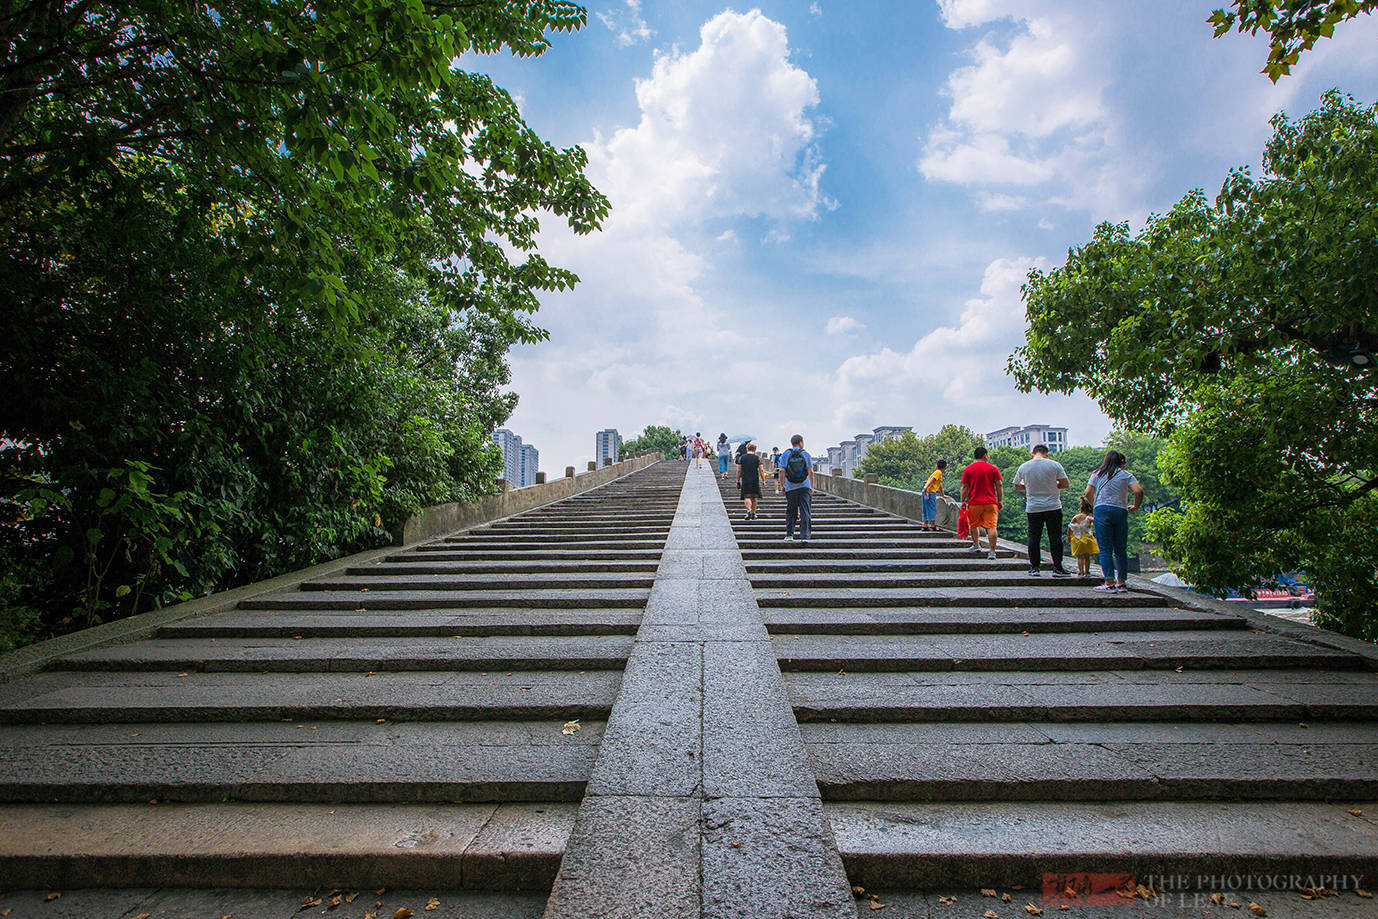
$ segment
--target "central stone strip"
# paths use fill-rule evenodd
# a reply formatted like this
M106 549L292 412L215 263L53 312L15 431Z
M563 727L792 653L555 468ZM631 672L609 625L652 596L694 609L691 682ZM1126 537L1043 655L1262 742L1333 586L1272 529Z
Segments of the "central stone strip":
M710 467L689 468L656 579L545 914L546 919L693 917L855 917L856 910L780 672Z

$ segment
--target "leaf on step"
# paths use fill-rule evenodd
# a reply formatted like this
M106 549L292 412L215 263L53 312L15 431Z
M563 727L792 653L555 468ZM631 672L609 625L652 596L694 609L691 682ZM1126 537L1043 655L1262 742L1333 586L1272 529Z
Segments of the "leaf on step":
M1135 893L1140 897L1146 900L1150 900L1155 899L1157 895L1154 890L1143 885L1140 884L1136 886Z
M1225 905L1226 901L1226 896L1222 893L1217 892L1210 894L1209 898L1210 902L1217 905Z
M853 886L852 889L853 894L858 897L865 895L865 891L864 887L858 886Z
M1361 816L1363 813L1362 809L1355 808L1353 809L1349 809L1348 813L1353 816Z
M886 908L889 904L884 904L877 901L873 899L869 904L869 908L872 910L878 910Z
M50 902L58 900L62 895L60 892L51 892L45 896L45 902Z
M1256 915L1261 917L1267 915L1267 909L1255 902L1251 901L1248 905L1249 911Z
M1003 902L1008 903L1012 901L1011 895L1007 893L1001 895L1001 899Z
M1043 910L1035 905L1031 902L1027 902L1024 908L1027 913L1034 916L1042 915Z
M404 907L400 907L394 914L393 919L409 919L414 915L411 909Z
M957 902L958 898L957 896L940 896L938 902L945 904L949 904Z
M998 914L993 911L988 909L985 913L982 914L982 919L999 919Z
M1355 892L1358 897L1366 899L1371 899L1374 895L1373 893L1364 889L1356 889Z
M424 908L424 911L433 911L439 908L440 902L438 898L430 897Z
M303 900L300 910L304 910L312 907L321 905L323 901L319 898L312 897L311 895L307 895Z
M980 892L982 896L991 897L996 897L997 893L994 889L982 888Z
M566 722L563 726L562 730L562 734L567 735L572 735L581 730L581 726L578 719L574 719Z

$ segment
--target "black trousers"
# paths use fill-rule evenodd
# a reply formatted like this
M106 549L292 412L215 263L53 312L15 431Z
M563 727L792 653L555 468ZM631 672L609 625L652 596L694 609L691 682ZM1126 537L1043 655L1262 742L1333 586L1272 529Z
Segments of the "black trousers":
M797 488L786 492L786 504L785 527L787 536L793 536L797 518L799 527L800 538L806 540L811 537L811 496L812 490L808 488Z
M1063 513L1061 509L1027 513L1028 529L1028 550L1031 569L1039 569L1042 557L1041 546L1043 528L1047 526L1049 546L1055 569L1061 569L1063 565Z

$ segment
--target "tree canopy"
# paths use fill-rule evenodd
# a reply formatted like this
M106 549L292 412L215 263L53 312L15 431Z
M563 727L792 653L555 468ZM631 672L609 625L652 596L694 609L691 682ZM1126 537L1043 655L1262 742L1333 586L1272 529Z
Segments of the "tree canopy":
M514 406L505 357L510 344L544 336L531 320L540 293L575 283L572 273L547 264L534 249L538 216L557 215L579 233L597 228L608 203L584 178L582 149L556 150L528 129L508 93L454 63L467 53L540 54L553 33L581 27L584 10L562 0L422 0L401 4L248 0L210 6L158 0L52 0L21 5L0 19L8 57L0 75L0 279L9 303L0 320L0 501L0 646L280 573L387 540L388 527L422 506L490 492L500 462L488 438Z
M908 430L899 437L872 444L863 457L859 469L860 474L877 474L880 484L917 491L922 489L940 459L946 459L949 465L944 481L945 492L953 496L958 494L957 478L963 465L971 461L974 448L985 445L984 438L963 426L948 424L934 434L921 437Z
M1258 180L1246 169L1232 170L1213 203L1198 189L1133 235L1126 224L1101 224L1088 244L1071 251L1064 267L1031 272L1024 290L1030 329L1009 365L1021 388L1068 392L1084 388L1120 424L1171 438L1159 463L1164 481L1182 495L1182 513L1158 512L1153 530L1189 581L1208 590L1250 589L1285 571L1305 568L1317 586L1319 616L1356 634L1378 638L1378 374L1378 207L1378 109L1331 90L1319 109L1296 121L1277 115Z
M1241 33L1256 34L1261 31L1267 33L1271 39L1268 59L1262 72L1274 82L1290 72L1302 53L1312 48L1319 39L1332 37L1336 25L1378 8L1378 0L1235 0L1230 9L1216 9L1208 20L1215 28L1216 38L1234 29Z
M662 452L667 458L678 455L678 447L684 436L678 429L672 429L667 426L647 425L637 437L623 443L622 450L626 453L654 450Z

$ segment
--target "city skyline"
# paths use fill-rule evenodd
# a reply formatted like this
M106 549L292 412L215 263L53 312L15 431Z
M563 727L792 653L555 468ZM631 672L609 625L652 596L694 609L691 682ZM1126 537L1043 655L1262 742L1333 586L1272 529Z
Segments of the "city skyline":
M650 423L691 431L756 433L766 448L798 431L813 445L837 443L899 414L927 431L955 422L980 433L1029 417L1068 427L1070 443L1099 444L1111 423L1088 397L1018 393L1004 368L1026 327L1020 288L1029 270L1055 268L1105 220L1141 226L1148 213L1165 211L1194 187L1214 196L1232 167L1258 167L1272 114L1304 115L1334 85L1370 101L1378 78L1378 19L1363 15L1320 42L1276 86L1259 73L1268 54L1265 36L1212 36L1209 4L1171 0L1128 8L1054 0L881 2L860 7L774 0L737 8L704 0L652 5L626 0L591 3L585 29L555 36L550 52L527 60L467 54L461 61L509 89L531 127L556 146L583 146L590 180L609 197L613 209L602 230L579 238L548 220L539 241L543 257L580 275L574 289L545 295L534 319L551 337L512 351L513 429L538 433L552 466L587 460L589 433L611 424L632 437Z

